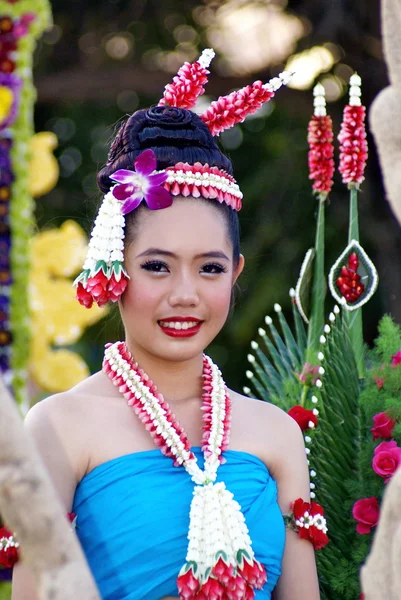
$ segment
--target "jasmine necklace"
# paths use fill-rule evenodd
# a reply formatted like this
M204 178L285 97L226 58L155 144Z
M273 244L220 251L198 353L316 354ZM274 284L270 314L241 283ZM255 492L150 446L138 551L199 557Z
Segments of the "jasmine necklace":
M230 430L231 402L225 383L218 368L208 356L203 356L203 392L202 397L203 423L202 448L205 460L203 472L199 467L186 434L174 417L168 405L151 380L136 363L123 342L106 345L103 366L103 370L126 399L164 454L173 459L175 466L183 466L195 484L190 510L189 540L186 561L179 574L177 584L180 596L184 600L202 600L213 597L229 600L253 600L256 589L262 589L267 577L264 566L255 559L247 527L240 506L223 482L215 483L219 464L224 462L223 453L228 447Z

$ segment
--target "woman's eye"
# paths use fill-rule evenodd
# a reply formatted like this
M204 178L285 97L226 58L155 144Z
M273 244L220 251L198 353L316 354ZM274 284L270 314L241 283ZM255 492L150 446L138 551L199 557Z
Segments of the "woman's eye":
M148 262L142 264L141 267L142 269L153 272L158 273L164 272L168 272L168 267L166 263L159 261L146 261Z
M223 273L227 272L227 268L224 266L220 264L214 263L209 263L211 264L207 264L202 267L202 271L209 274L214 274Z

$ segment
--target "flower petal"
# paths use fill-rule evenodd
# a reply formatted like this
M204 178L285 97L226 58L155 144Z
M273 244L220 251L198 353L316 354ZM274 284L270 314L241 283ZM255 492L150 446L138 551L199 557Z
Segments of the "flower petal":
M118 200L122 201L126 200L130 197L133 196L136 190L135 186L131 184L119 184L121 185L117 185L112 189L112 193L114 197Z
M150 209L154 210L161 209L169 207L172 203L172 196L164 187L152 187L147 191L145 199Z
M131 170L121 169L110 175L110 179L111 179L120 183L126 183L124 184L132 183L133 179L134 176L135 178L135 172Z
M127 199L122 206L121 211L123 215L124 215L136 209L144 198L140 195L134 195Z
M154 151L150 149L147 149L139 155L137 157L135 160L135 168L136 172L146 176L151 174L156 168L156 157Z
M154 174L149 176L148 177L148 181L150 186L159 186L163 184L167 180L168 176L167 171L162 171L164 172Z

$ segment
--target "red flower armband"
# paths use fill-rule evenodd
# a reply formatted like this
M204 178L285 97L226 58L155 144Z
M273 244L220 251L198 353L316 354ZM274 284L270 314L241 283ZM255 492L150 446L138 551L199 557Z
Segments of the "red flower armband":
M309 540L313 545L315 550L319 550L328 544L329 540L327 534L327 530L326 521L323 508L318 504L314 502L305 502L302 498L298 498L291 506L291 512L283 515L287 526L292 529L303 539Z
M0 568L12 568L19 561L19 543L15 534L10 531L5 527L1 527L0 530ZM76 514L71 512L72 513L67 513L67 517L71 524L71 529L76 530Z
M5 526L0 529L0 567L7 568L11 568L18 560L18 552L19 544L12 532L9 531Z

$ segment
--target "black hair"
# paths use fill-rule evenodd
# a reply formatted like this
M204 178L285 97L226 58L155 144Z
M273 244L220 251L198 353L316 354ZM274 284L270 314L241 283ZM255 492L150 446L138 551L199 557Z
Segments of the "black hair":
M193 164L197 162L217 167L232 175L232 164L228 157L221 152L208 128L198 115L186 109L164 106L158 106L148 109L138 110L127 119L119 129L111 145L106 166L98 174L97 180L99 188L105 194L112 185L110 175L120 169L131 169L137 156L147 149L152 149L156 156L158 170L165 169L174 165L179 162ZM212 205L224 215L227 225L229 237L233 247L233 256L234 266L238 265L240 253L239 236L239 225L237 212L226 204L213 200L204 200ZM126 220L126 240L128 244L133 231L138 209L128 214Z

